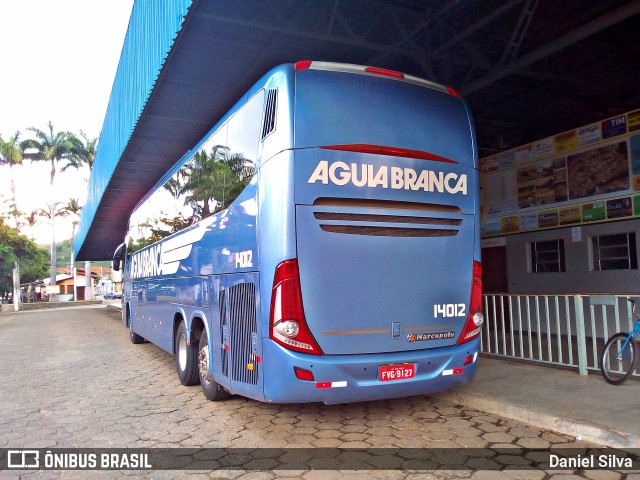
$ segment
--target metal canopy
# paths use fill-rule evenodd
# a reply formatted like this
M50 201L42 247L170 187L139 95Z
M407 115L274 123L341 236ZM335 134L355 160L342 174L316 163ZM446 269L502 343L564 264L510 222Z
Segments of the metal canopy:
M462 92L470 104L475 118L480 156L484 156L640 107L640 2L636 0L579 0L559 2L553 0L467 1L414 0L254 1L174 0L158 3L136 0L90 183L90 199L84 210L75 246L78 260L108 260L124 235L129 214L140 199L184 153L190 149L256 80L274 65L308 59L355 63L390 68L452 86ZM129 90L142 83L141 91L131 97Z

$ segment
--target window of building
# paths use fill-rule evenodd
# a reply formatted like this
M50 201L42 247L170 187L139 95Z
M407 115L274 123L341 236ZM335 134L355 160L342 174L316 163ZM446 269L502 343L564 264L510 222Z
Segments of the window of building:
M593 270L611 270L638 269L635 231L629 233L625 233L592 237L593 265Z
M531 272L535 273L548 272L565 272L564 240L560 239L554 240L535 242L530 243L531 263Z

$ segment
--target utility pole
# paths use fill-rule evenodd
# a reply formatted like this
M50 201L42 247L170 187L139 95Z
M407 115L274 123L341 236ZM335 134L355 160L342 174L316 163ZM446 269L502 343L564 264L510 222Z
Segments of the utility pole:
M15 264L15 268L13 270L13 302L15 311L20 311L20 271L18 262L16 260Z

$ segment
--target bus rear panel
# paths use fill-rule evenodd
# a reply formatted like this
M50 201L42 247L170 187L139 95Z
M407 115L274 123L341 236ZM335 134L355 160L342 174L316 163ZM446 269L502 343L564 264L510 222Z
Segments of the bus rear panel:
M265 399L278 402L323 401L327 403L376 399L440 391L470 380L474 376L479 345L477 336L471 341L458 343L469 317L474 268L479 285L478 177L473 129L466 104L450 92L402 79L359 71L337 71L322 63L316 68L298 70L295 79L294 143L292 155L296 260L304 326L312 340L313 348L287 344L285 328L273 323L287 319L270 318L271 339L265 342L264 362L276 359L277 369L265 368Z

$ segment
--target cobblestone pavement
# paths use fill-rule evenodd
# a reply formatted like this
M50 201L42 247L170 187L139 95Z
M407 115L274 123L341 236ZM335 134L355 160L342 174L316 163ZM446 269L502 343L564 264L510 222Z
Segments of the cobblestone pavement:
M590 446L573 438L424 396L346 405L271 405L238 397L222 402L208 402L197 387L184 387L178 382L173 357L151 344L133 345L117 314L98 306L0 315L0 448L176 447L223 448L265 447L276 448L299 447L354 449L383 447L409 449L472 447L482 449L572 447ZM239 470L127 472L113 471L90 472L68 471L22 472L23 478L108 478L137 475L152 478L226 478L252 480L288 477L308 480L342 478L416 479L451 478L495 479L520 478L526 479L623 478L624 474L609 471L533 470L492 471L486 470L396 470L397 464L388 470L272 470L277 463L273 458L265 458ZM481 468L488 459L481 458L467 464ZM17 478L19 473L3 471L0 478ZM326 456L337 455L334 450L325 450ZM438 451L435 455L446 455L448 451Z

